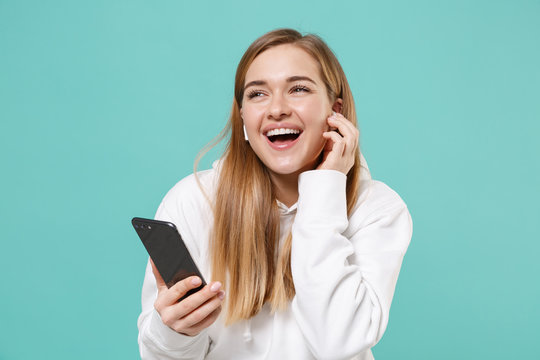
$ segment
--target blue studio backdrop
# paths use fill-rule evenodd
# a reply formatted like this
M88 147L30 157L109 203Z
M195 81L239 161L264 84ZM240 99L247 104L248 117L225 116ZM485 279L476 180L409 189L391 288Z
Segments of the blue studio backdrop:
M147 256L129 221L133 216L152 217L166 191L192 171L195 154L225 126L232 100L235 67L249 43L265 32L282 26L319 34L337 54L348 77L355 98L361 132L361 147L374 177L394 188L408 204L414 223L413 238L402 267L385 336L373 350L376 359L531 359L540 356L537 325L540 320L539 255L540 151L540 1L492 1L286 1L76 1L0 1L0 224L2 293L0 297L0 359L133 359L138 357L136 320L140 309L140 293ZM199 168L207 168L220 154L219 146L205 157Z

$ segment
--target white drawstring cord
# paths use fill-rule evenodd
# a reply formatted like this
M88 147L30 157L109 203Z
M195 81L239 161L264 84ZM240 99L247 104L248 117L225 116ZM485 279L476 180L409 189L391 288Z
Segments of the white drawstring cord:
M247 321L246 319L245 326L243 336L245 342L249 342L252 341L252 336L250 323L251 321L249 318Z

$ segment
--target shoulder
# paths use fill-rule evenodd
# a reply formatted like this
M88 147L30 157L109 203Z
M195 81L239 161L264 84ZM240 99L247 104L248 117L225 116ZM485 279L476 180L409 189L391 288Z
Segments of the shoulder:
M364 213L374 213L385 209L386 208L407 208L407 206L403 200L398 194L398 193L384 183L380 181L369 179L367 179L360 182L359 186L360 188L358 199L354 211L360 211Z
M209 200L213 198L216 180L216 168L208 170L200 171L195 174L190 174L176 183L167 193L159 206L155 216L156 220L168 221L175 224L190 253L198 264L204 276L209 276L208 268L204 266L206 257L207 249L208 232L213 222L213 217L212 206Z
M156 217L161 216L176 218L179 214L210 207L209 201L212 197L217 183L217 172L215 166L211 169L205 170L190 174L179 181L166 193L159 207Z
M398 230L409 238L412 236L412 220L407 205L397 192L381 181L367 179L360 182L360 190L358 198L354 208L349 218L349 231L354 232L370 226L375 226L389 231Z

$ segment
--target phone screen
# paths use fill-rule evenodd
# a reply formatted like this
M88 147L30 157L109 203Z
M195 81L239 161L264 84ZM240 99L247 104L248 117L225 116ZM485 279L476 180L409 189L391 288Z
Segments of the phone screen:
M169 222L140 218L133 218L132 223L142 242L166 284L169 288L179 281L187 277L195 275L201 278L202 283L198 288L190 290L181 300L195 292L203 288L206 284L202 276L183 241L175 225Z

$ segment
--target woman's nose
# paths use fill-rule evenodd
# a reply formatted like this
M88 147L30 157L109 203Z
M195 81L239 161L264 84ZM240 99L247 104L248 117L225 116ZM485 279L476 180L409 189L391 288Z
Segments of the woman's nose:
M282 95L273 95L269 104L268 111L268 118L271 118L275 120L280 120L290 114L290 109L286 98Z

